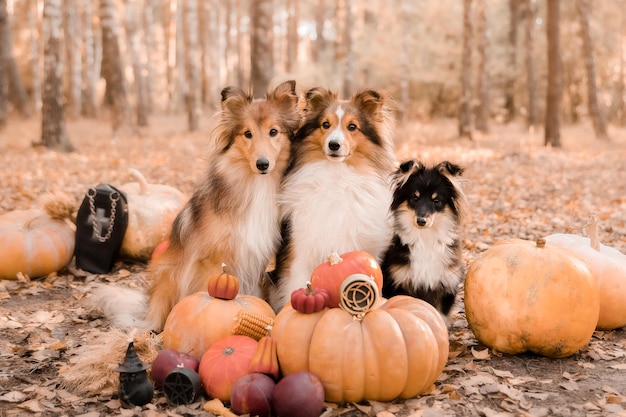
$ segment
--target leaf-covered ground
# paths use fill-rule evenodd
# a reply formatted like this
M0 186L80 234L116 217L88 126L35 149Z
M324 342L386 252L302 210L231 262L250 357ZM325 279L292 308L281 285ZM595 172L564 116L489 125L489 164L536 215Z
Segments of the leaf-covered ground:
M475 137L473 142L456 140L454 122L434 122L397 130L397 152L399 158L447 159L464 165L469 203L465 242L467 263L498 240L514 237L531 239L557 232L580 233L590 213L599 216L601 241L626 253L626 129L611 129L612 143L597 142L588 126L565 127L562 133L563 149L544 149L541 134L530 135L521 125L493 126L490 134ZM89 395L77 391L66 384L67 368L86 355L106 357L101 348L107 344L124 349L127 335L122 335L88 306L93 284L108 281L134 287L145 287L145 264L120 261L109 275L89 275L70 266L58 274L35 280L0 281L0 416L49 416L158 415L183 416L206 415L200 402L172 409L159 391L151 404L140 409L124 409L110 387ZM326 416L437 416L441 415L528 416L560 415L567 416L626 415L626 333L622 330L595 333L590 342L571 358L554 360L528 354L511 356L492 351L476 341L465 320L461 290L458 307L450 326L451 353L448 364L431 393L410 400L391 404L370 403L329 406ZM210 127L204 125L199 133L187 134L185 118L155 117L150 128L111 137L108 122L84 121L69 122L68 131L79 152L64 154L30 146L39 140L39 122L14 120L0 134L0 213L35 206L46 192L63 192L71 196L78 206L86 189L101 182L119 185L131 181L126 168L137 168L152 182L173 185L189 195L203 171ZM108 353L113 367L121 358L112 346Z

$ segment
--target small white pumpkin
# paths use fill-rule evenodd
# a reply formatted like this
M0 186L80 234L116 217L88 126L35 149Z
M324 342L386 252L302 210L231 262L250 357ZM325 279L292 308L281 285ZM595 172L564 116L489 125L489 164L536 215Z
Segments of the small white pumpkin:
M168 238L171 226L176 216L188 199L178 190L170 186L158 184L148 184L144 176L137 170L131 168L128 173L136 182L125 183L119 188L126 193L128 201L129 218L128 225L120 251L121 257L145 261L149 260L157 245Z

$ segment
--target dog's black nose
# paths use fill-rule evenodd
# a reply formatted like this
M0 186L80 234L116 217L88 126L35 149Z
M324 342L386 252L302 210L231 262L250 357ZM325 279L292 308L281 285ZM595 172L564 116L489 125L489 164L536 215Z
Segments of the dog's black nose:
M335 141L330 141L328 145L329 149L332 151L336 151L340 149L341 145L339 142Z
M426 218L422 217L417 217L417 224L420 226L425 226L427 222Z
M268 159L266 158L259 158L256 162L256 166L259 171L266 171L269 167L270 164Z

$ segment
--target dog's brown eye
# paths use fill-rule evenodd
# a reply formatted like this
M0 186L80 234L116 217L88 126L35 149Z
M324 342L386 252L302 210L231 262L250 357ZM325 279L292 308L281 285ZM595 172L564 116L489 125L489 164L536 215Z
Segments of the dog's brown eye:
M244 136L249 139L251 139L253 135L252 136L252 132L248 130L244 132Z
M442 205L442 201L438 199L433 199L433 204L436 206L440 206Z
M328 121L324 121L322 124L322 127L325 129L329 129L330 127L330 123Z
M348 131L355 131L357 128L356 124L352 123L350 123L347 127Z
M278 130L274 128L272 128L271 130L270 128L269 134L271 137L275 137L278 133Z

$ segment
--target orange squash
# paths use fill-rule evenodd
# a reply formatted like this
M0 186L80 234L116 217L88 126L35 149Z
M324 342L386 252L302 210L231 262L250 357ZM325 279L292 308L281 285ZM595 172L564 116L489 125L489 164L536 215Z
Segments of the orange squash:
M545 244L545 240L539 239L535 242L519 239L511 239L496 243L470 264L465 281L465 310L469 326L478 340L495 350L510 354L516 354L528 351L552 358L560 358L569 356L576 352L590 340L597 323L599 312L599 300L597 284L587 265L566 249Z
M233 275L227 273L225 264L222 264L223 273L211 275L208 280L208 294L214 297L227 300L232 300L237 296L239 289L239 280Z
M387 300L375 300L362 294L355 297L346 297L354 301L368 299L369 307L356 310L349 308L327 308L321 311L309 314L299 313L288 303L277 315L271 337L276 341L278 358L283 375L304 371L313 373L319 378L324 387L326 402L358 402L363 400L382 401L411 398L430 389L447 362L449 347L447 328L439 313L429 304L421 300L407 296L397 296ZM368 279L370 287L374 288L375 284ZM345 287L342 294L348 294ZM374 290L366 290L370 295Z
M184 298L174 306L167 319L162 334L164 347L187 353L199 359L208 348L216 341L235 334L245 335L259 339L268 334L274 319L275 313L268 303L256 296L239 294L234 299L224 299L213 297L207 292L197 292Z
M587 265L593 275L597 280L600 300L600 307L597 328L603 330L612 330L626 326L626 255L614 248L601 243L598 236L597 219L593 218L588 224L589 238L572 234L553 234L545 238L548 244L555 245L569 249L582 259Z
M71 215L73 208L68 201L55 200L52 195L44 205L44 210L39 209L17 210L6 213L0 216L0 247L2 251L0 258L0 279L16 279L18 273L22 273L32 277L39 277L58 271L67 265L73 257L75 241L75 226L68 220Z

